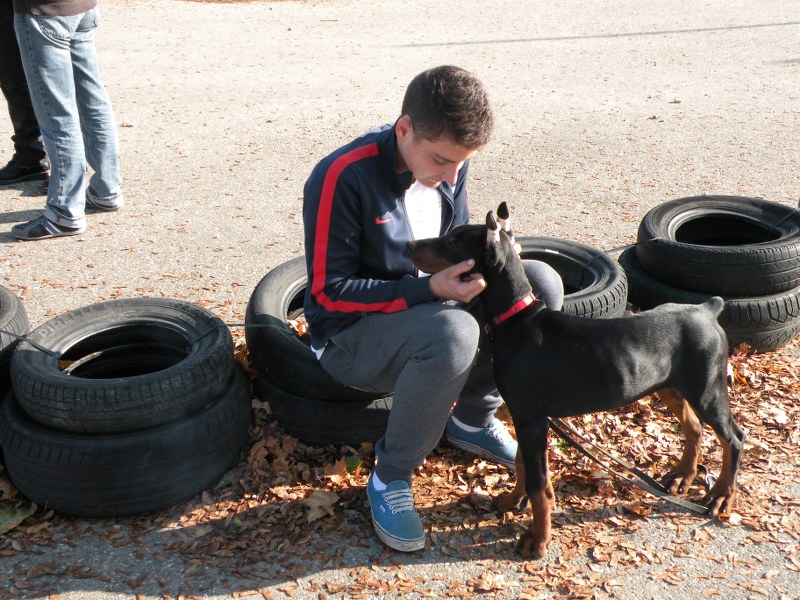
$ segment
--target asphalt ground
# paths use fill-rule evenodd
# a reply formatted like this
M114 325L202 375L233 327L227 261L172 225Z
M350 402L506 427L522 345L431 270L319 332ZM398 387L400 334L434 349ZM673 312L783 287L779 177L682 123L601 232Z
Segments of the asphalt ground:
M21 296L33 327L67 311L111 298L154 295L189 300L211 309L231 324L240 323L250 294L264 273L303 252L301 213L302 184L318 158L366 130L396 118L406 83L422 69L447 62L471 69L486 83L495 104L498 125L494 141L472 162L470 191L471 213L478 220L501 201L510 203L517 234L567 238L607 250L634 242L638 221L650 208L668 199L703 194L750 195L795 206L800 195L800 4L796 0L679 2L591 1L532 3L439 0L215 3L174 0L106 0L99 3L104 19L96 35L102 71L118 119L126 208L114 214L90 214L88 232L75 238L22 243L10 236L11 225L37 217L45 201L38 183L0 187L0 282ZM169 580L182 580L187 567L180 559L147 552L143 559L88 532L74 545L54 548L67 562L101 564L110 571L151 569ZM691 576L682 585L658 585L633 568L613 576L622 583L613 593L626 598L700 597L702 589ZM766 597L798 597L798 573L784 569L780 546L764 545L758 567L770 575ZM423 558L399 557L408 570L428 578L457 569L468 579L486 571L485 563L456 562L433 551ZM61 598L131 597L131 586L68 577L56 589ZM713 542L720 555L740 552L745 532L730 527ZM670 542L654 518L635 534L656 547ZM220 573L203 597L230 597L235 586L230 574ZM360 565L363 549L348 547L347 566ZM787 491L797 496L799 476L794 469L787 478ZM336 581L342 569L323 570L312 575ZM676 565L683 573L706 568L698 561ZM10 122L0 118L0 140L10 138ZM750 597L759 593L740 588L725 597ZM1 574L21 559L5 557ZM512 597L522 588L513 586L498 595ZM376 541L367 540L368 552L380 551ZM286 593L267 583L274 598Z

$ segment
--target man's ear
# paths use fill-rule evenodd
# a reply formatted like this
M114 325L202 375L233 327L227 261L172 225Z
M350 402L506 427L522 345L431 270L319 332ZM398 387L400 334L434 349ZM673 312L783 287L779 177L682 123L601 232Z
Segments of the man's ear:
M413 125L409 116L403 114L397 121L395 125L395 132L398 139L402 141L413 139Z

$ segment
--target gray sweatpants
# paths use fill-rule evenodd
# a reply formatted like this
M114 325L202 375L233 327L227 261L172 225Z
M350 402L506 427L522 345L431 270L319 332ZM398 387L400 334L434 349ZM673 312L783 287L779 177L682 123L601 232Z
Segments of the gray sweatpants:
M484 321L480 302L473 302L469 307L462 307L439 303L420 304L398 313L371 313L333 337L328 344L320 360L322 367L342 384L364 390L395 394L385 435L375 445L378 477L383 481L405 480L410 484L413 470L421 465L427 455L439 442L451 410L464 423L478 427L486 427L502 402L492 378L491 352L482 325ZM548 264L536 261L523 261L535 294L550 307L559 310L563 301L563 287L560 277Z

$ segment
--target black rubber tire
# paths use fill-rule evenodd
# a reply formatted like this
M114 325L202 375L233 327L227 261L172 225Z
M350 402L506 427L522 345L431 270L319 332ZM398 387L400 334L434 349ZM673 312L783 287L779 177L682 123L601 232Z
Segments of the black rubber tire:
M196 411L218 396L227 384L235 364L231 334L224 323L210 312L190 303L160 298L133 298L94 304L54 318L34 330L15 350L11 365L12 387L20 405L34 421L64 432L105 434L127 432L155 427Z
M266 274L256 286L248 303L245 318L245 335L249 354L250 366L261 375L283 390L304 398L336 402L367 402L386 396L347 387L337 382L324 370L311 350L309 338L301 339L289 328L288 319L294 319L303 314L303 303L307 280L305 261L302 256L285 262Z
M755 352L764 352L776 349L792 341L800 331L800 288L767 296L734 298L723 296L726 304L718 319L727 335L730 350L745 342ZM618 260L628 275L630 301L636 307L646 310L667 302L684 303L701 303L713 295L679 289L662 282L651 275L638 263L635 248L630 248L621 254Z
M369 401L333 402L321 400L313 400L297 396L278 387L263 376L254 382L254 393L260 400L269 402L272 415L285 432L309 444L322 445L358 445L365 442L374 443L385 433L392 404L393 397L389 396Z
M25 336L29 331L29 322L22 302L7 288L0 286L0 398L4 394L10 383L10 360L18 341L17 336Z
M637 257L642 267L661 280L682 289L724 296L740 297L763 296L788 291L800 285L800 211L788 206L755 198L736 196L695 196L665 202L647 212L640 223L637 239Z
M119 517L146 513L170 507L187 500L213 485L239 459L241 450L247 441L252 416L250 383L240 368L235 370L222 395L203 409L167 424L137 432L109 435L75 435L52 430L34 422L21 408L11 392L7 393L0 411L0 441L3 447L7 470L12 482L23 495L43 508L81 517Z
M546 237L520 237L516 239L522 248L521 255L523 259L539 260L548 264L558 272L564 284L565 297L562 312L578 316L592 318L606 318L620 316L625 311L627 300L627 282L625 272L613 258L604 252L578 242Z

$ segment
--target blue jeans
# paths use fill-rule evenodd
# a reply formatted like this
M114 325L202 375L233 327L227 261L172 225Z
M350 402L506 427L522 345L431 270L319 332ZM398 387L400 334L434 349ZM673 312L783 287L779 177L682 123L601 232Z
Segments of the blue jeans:
M81 14L57 17L15 14L15 29L32 101L51 166L51 172L45 216L57 224L72 227L86 227L85 211L86 199L84 188L87 162L93 171L89 183L88 194L108 207L122 204L121 181L118 156L118 141L116 125L108 94L101 81L94 41L94 31L99 21L97 8Z

